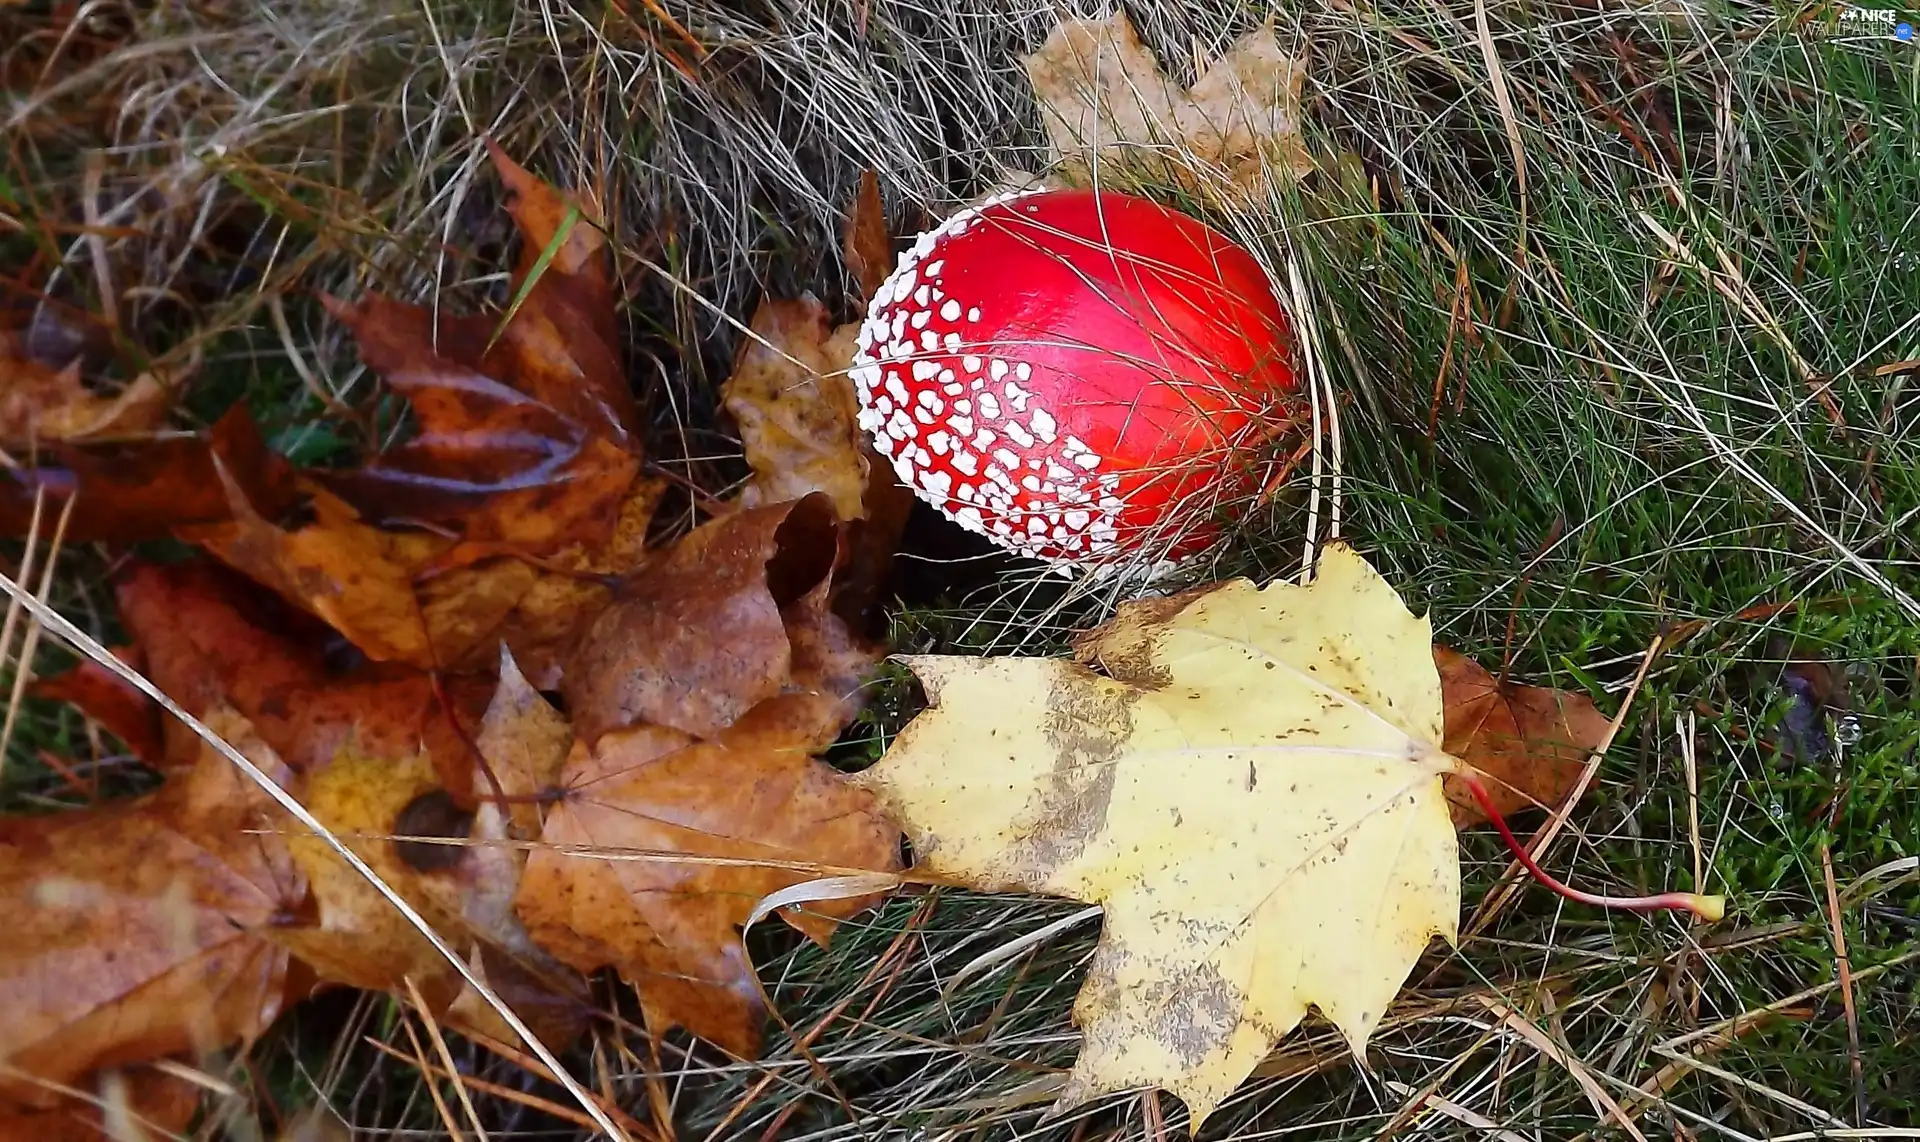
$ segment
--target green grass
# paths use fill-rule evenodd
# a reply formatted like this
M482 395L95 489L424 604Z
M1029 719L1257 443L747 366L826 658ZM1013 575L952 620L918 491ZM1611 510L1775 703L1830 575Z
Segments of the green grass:
M1314 44L1312 146L1330 172L1261 206L1213 216L1280 273L1293 256L1310 282L1324 368L1342 403L1342 528L1433 621L1441 638L1528 682L1582 689L1612 711L1657 634L1696 623L1655 665L1552 867L1591 890L1705 889L1731 896L1728 920L1698 931L1675 919L1601 915L1531 890L1488 931L1425 960L1361 1071L1326 1026L1311 1020L1208 1125L1205 1138L1375 1137L1421 1088L1529 1137L1615 1136L1569 1071L1493 1025L1479 996L1496 996L1558 1039L1621 1102L1672 1060L1663 1043L1811 989L1825 989L1715 1047L1636 1119L1646 1135L1745 1140L1846 1124L1920 1125L1920 883L1910 866L1860 879L1920 851L1920 617L1892 594L1920 595L1920 381L1878 367L1920 357L1920 50L1795 32L1789 11L1719 4L1680 16L1502 4L1488 18L1528 164L1523 197L1469 3L1310 6L1279 18ZM713 390L761 284L841 297L833 217L861 166L878 166L898 218L948 207L983 186L997 161L1032 164L1033 121L1009 54L1037 42L1050 11L965 7L941 16L875 0L863 35L845 22L706 7L692 21L754 66L691 82L646 50L565 27L561 62L526 7L435 5L455 41L488 44L499 66L462 76L469 114L507 114L500 131L542 174L569 175L610 155L639 386L652 397L667 458L714 453ZM752 944L783 1019L801 1030L834 1013L807 1056L776 1031L765 1060L740 1065L670 1038L659 1074L684 1136L758 1137L777 1121L787 1136L1152 1137L1140 1098L1115 1098L1043 1123L1047 1089L1076 1051L1068 1013L1098 925L1086 922L948 990L972 959L1076 911L1072 904L945 892L856 919L825 952L766 930ZM331 57L297 83L343 100L355 148L331 153L329 129L235 148L252 224L323 278L422 292L467 141L449 107L437 51L414 15L396 14L365 73ZM337 1013L299 1016L252 1057L282 1107L327 1092L350 1121L368 1128L438 1128L416 1079L345 1033ZM1055 649L1108 601L1015 572L900 613L896 642L913 650ZM203 416L242 396L266 414L287 447L332 457L328 428L260 311L230 308L196 403ZM1212 572L1274 576L1299 569L1307 476L1270 510L1244 520ZM1257 18L1234 4L1189 2L1134 13L1164 59L1218 49ZM1859 1120L1824 884L1823 849L1843 892L1866 1120ZM835 758L873 757L916 707L912 687L896 671ZM359 397L340 338L291 299L296 341L326 381ZM1845 709L1808 711L1787 683L1789 660L1828 663L1845 683ZM73 719L37 710L18 734L15 755L81 749ZM1465 846L1469 908L1507 864L1491 833L1473 832ZM1844 748L1808 759L1789 742L1788 722L1813 713ZM473 258L439 279L457 297L498 289ZM623 1105L645 1118L640 1066L609 1061ZM1425 1136L1481 1134L1430 1107L1416 1118ZM1697 767L1698 885L1682 735ZM768 1077L767 1094L734 1116L736 1100ZM1162 1100L1169 1137L1184 1129L1182 1111ZM515 1067L478 1061L487 1077L510 1082Z

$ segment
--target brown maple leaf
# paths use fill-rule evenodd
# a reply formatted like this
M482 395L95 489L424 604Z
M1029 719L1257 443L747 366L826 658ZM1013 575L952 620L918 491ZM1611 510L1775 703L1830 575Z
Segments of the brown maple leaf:
M530 942L508 906L518 881L516 861L499 859L499 850L471 844L475 814L462 810L441 785L435 763L427 754L373 754L351 741L305 781L300 791L307 808L516 1005L549 1044L563 1043L585 1027L587 997L584 982ZM274 929L273 938L314 970L322 984L340 984L410 996L413 991L457 1028L474 1028L499 1039L515 1036L477 996L468 997L462 975L385 896L318 837L298 832L287 839L293 860L306 876L312 892L294 921Z
M1436 645L1433 652L1440 674L1445 711L1445 750L1479 770L1489 793L1503 816L1538 808L1556 809L1574 788L1588 755L1605 739L1610 722L1585 695L1539 687L1500 684L1488 670L1458 652ZM1467 789L1451 776L1444 784L1455 824L1464 827L1485 821L1487 816Z
M879 659L880 648L860 639L835 608L833 573L841 554L841 528L828 498L816 493L800 500L737 512L696 529L630 582L585 630L566 668L561 688L577 734L589 743L610 730L646 723L714 739L762 701L788 692L815 696L818 719L810 749L829 745L845 725L864 672Z
M619 358L604 236L586 208L528 174L495 148L492 152L524 243L513 279L514 304L505 315L446 315L372 294L353 305L326 299L329 310L352 330L364 361L410 404L414 436L357 470L312 474L301 486L300 511L291 518L255 508L243 484L229 482L230 510L220 521L181 535L326 620L372 658L436 670L487 670L505 640L545 684L556 677L560 651L582 619L610 598L605 579L636 567L661 484L643 477L634 403Z
M566 796L549 811L540 846L528 861L515 903L534 938L565 961L585 971L609 964L637 985L649 1027L658 1034L678 1025L744 1058L757 1053L765 1013L757 977L739 937L739 927L767 894L811 878L809 865L889 871L899 868L899 836L866 795L810 755L819 739L819 711L809 695L769 698L708 742L663 726L644 726L606 734L591 749L576 741L561 778ZM875 903L871 898L836 901L782 914L796 928L824 944L837 920ZM630 859L597 860L593 849Z
M259 1034L280 1010L287 980L287 957L266 936L303 892L301 877L277 838L258 831L277 828L277 815L266 796L221 755L205 748L192 771L135 801L50 816L0 820L0 906L9 918L9 937L0 943L0 1064L63 1084L94 1068L188 1051L207 1052ZM238 714L218 710L208 713L208 724L271 773L278 764ZM45 1092L29 1084L0 1080L17 1098L34 1099Z

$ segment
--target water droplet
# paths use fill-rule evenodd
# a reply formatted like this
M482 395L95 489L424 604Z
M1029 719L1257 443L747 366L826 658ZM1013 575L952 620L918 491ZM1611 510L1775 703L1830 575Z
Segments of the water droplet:
M1863 736L1863 729L1859 717L1850 713L1838 719L1834 727L1833 738L1838 745L1849 748L1859 743Z

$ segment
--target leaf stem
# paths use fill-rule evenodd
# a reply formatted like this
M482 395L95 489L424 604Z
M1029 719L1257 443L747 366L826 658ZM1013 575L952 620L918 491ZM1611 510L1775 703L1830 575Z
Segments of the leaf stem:
M1701 920L1711 922L1720 920L1724 916L1725 900L1724 896L1677 892L1638 897L1617 897L1594 894L1575 889L1557 879L1543 869L1511 831L1478 774L1463 764L1452 770L1467 787L1482 810L1497 830L1511 853L1533 879L1565 899L1606 909L1646 912L1669 910L1689 912Z

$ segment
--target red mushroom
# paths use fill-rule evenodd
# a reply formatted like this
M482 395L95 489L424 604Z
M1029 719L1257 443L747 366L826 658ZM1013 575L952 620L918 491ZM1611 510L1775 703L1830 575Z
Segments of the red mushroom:
M1259 446L1291 426L1296 390L1288 322L1254 257L1209 226L1147 200L1111 192L1053 190L1002 197L956 215L918 240L872 299L852 367L864 428L915 492L956 522L1019 552L1064 564L1141 557L1179 559L1207 545L1216 509L1257 490Z

